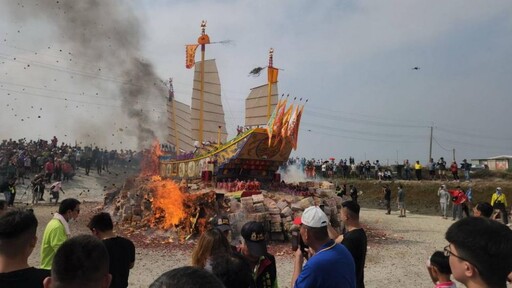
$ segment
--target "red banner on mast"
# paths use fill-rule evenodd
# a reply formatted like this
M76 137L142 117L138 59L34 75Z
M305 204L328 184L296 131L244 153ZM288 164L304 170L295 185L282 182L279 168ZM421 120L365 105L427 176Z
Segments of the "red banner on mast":
M191 45L186 45L186 68L189 69L193 68L195 63L195 56L196 50L199 45L200 44L189 44Z

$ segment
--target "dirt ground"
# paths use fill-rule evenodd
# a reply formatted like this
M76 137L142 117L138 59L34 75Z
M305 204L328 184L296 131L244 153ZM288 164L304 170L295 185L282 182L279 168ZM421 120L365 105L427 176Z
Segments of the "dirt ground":
M453 222L437 216L437 198L429 196L436 192L438 183L406 183L407 198L405 203L413 203L407 208L410 212L406 218L399 218L396 209L389 215L384 215L384 210L379 208L380 191L381 183L367 182L358 184L364 192L360 199L362 204L361 220L367 229L369 240L365 272L366 287L433 287L424 263L433 251L442 249L447 243L444 239L444 233ZM156 246L140 241L136 241L136 263L130 274L129 287L146 287L161 274L171 269L189 264L191 251L195 242L192 240L184 244L173 243ZM72 182L62 184L66 194L61 198L74 197L82 201L81 214L76 222L69 223L73 235L90 233L86 227L87 222L91 216L101 208L105 186L122 185L125 178L131 172L123 171L99 176L93 172L87 177L79 169L78 174ZM269 243L269 249L276 257L278 271L279 287L284 288L289 287L293 269L291 245L287 243ZM33 207L39 222L38 235L41 239L46 224L58 207L45 204ZM39 264L40 238L37 246L29 259L29 264L36 266ZM24 186L19 186L16 206L29 206L27 197L20 198L24 190ZM510 183L493 183L489 183L489 188L498 185L506 188ZM477 186L488 186L487 182L483 183L475 182Z

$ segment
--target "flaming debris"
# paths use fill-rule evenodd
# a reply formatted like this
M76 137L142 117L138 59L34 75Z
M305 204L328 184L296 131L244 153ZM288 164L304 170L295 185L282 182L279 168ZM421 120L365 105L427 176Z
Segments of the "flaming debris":
M143 151L143 158L141 164L141 170L140 174L145 176L158 175L159 173L159 157L163 155L163 154L160 148L160 144L157 139L154 139L152 144L150 148Z
M183 193L179 189L178 185L172 180L163 180L158 176L153 176L149 182L148 186L152 193L152 203L153 217L149 218L151 227L157 226L163 229L169 229L180 223L186 216L183 203L185 198Z
M141 167L141 171L138 176L127 179L122 189L107 192L105 198L106 211L112 205L113 213L119 220L121 228L128 234L138 233L145 230L149 237L148 241L156 241L160 243L171 243L177 238L181 244L190 236L204 231L208 224L208 220L216 214L217 207L216 202L216 195L214 191L188 193L174 181L170 179L162 179L158 174L159 163L158 158L162 155L159 142L155 140L150 149L145 150Z

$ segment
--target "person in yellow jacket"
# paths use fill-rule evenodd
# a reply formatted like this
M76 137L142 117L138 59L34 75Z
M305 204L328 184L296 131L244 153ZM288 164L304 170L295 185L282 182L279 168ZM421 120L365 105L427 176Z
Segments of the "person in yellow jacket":
M422 167L423 169L422 165L421 165L419 160L414 164L414 168L417 180L419 181L422 180Z
M508 223L507 202L505 194L502 193L502 191L501 187L496 187L496 192L492 195L491 202L491 207L492 205L494 209L496 209L500 210L501 217L503 221L504 224L508 224Z

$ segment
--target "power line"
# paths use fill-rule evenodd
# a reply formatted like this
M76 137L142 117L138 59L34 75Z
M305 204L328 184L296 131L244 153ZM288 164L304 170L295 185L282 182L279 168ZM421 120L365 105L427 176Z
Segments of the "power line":
M498 140L507 141L512 141L512 138L500 137L492 136L481 134L476 134L465 132L459 131L454 129L441 127L434 127L441 131L446 133L476 138L482 138Z
M329 120L343 120L343 121L369 125L382 127L413 128L426 128L430 126L411 125L403 124L396 124L386 123L368 120L362 119L358 119L344 116L340 115L331 115L324 113L315 112L308 109L308 116L310 115L317 118L321 118Z
M110 101L122 101L126 103L127 102L140 103L151 105L162 105L162 103L160 102L141 101L117 98L108 97L100 96L99 96L98 92L96 95L88 94L84 92L80 92L68 91L53 89L45 87L44 88L21 84L14 83L10 82L6 82L0 81L0 84L27 88L29 89L33 89L47 91L60 93L65 94L70 94L74 95L92 97ZM25 92L25 89L21 90ZM41 95L39 94L34 94L37 95ZM163 98L162 96L162 100L164 100ZM0 88L2 88L1 85Z
M78 100L71 99L67 98L63 98L55 96L43 95L25 91L20 91L12 90L5 88L0 88L0 90L6 91L12 93L25 94L34 96L39 97L54 99L83 104L92 105L103 107L108 107L119 108L124 109L123 106L118 105L106 104L101 104L97 103ZM136 110L151 112L167 113L167 111L165 111L154 109L138 109Z
M36 66L42 68L66 73L80 76L85 77L98 79L124 85L127 85L148 88L153 88L153 86L148 86L147 83L139 83L135 82L131 79L127 79L117 78L113 76L99 76L104 75L104 71L99 68L100 72L96 67L94 72L85 71L77 69L72 69L56 65L35 60L10 54L0 52L0 58L13 62L17 62ZM223 88L224 91L228 92L232 92L239 95L245 95L245 93L243 92ZM233 100L240 101L246 100L235 97L229 97ZM189 86L188 84L179 81L175 81L176 84L186 85ZM183 93L183 91L179 89L175 89L175 92L179 93ZM26 49L27 51L38 53L32 50ZM74 63L78 62L75 59L73 62ZM60 57L64 59L64 57Z
M323 135L336 137L344 139L360 140L364 141L379 142L398 143L405 143L403 142L414 143L422 142L424 141L410 140L397 141L391 140L375 139L365 138L355 137L343 135L328 133L326 132L309 129L307 129L307 132L309 132Z
M70 58L68 57L73 57L73 58L72 62L80 64L82 66L86 66L93 67L90 63L91 62L86 62L78 60L76 60L77 56L77 55L73 54L70 52L68 52L68 56L65 56L57 54L53 54L42 52L43 50L37 51L30 49L12 45L10 45L4 42L0 42L0 45L25 52L30 52L35 54L33 55L41 55L49 57L56 58L68 61ZM54 50L51 50L49 46L48 48L49 52ZM63 53L62 49L59 53ZM94 67L95 70L99 67Z
M310 111L312 107L314 109L312 110L322 111L319 113L332 112L336 114L334 115L351 115L382 121L395 122L399 122L400 124L394 124L397 125L404 125L404 127L412 127L423 128L430 127L430 125L423 124L426 122L421 121L417 121L406 119L408 120L399 119L395 119L383 117L379 117L372 115L357 113L340 110L330 109L332 108L318 106L310 104L309 103L307 107ZM413 125L401 124L403 123L412 123L410 122L420 123L422 123L417 125Z
M451 149L447 149L442 146L437 140L435 137L432 137L433 139L437 144L440 148L448 152L449 152L453 151Z
M476 147L480 148L489 149L497 151L509 150L512 148L508 147L496 146L477 144L473 142L471 143L456 140L448 139L444 139L445 142L448 142L456 144L463 146L472 147Z
M413 135L397 134L393 134L382 132L383 133L376 132L372 132L357 130L344 129L344 128L328 126L320 124L315 123L311 123L307 121L305 121L300 124L304 124L307 126L313 126L311 127L326 129L330 131L335 131L349 133L357 134L367 136L374 136L387 138L392 137L396 138L403 137L409 138L414 137L414 138L418 137L422 137L422 135Z
M430 125L411 125L402 123L412 123L409 119L406 120L394 119L344 111L335 109L308 104L307 111L307 115L316 118L325 119L329 121L338 121L351 122L364 125L383 127L412 128L425 128ZM118 78L111 76L104 76L105 70L98 71L94 66L94 72L90 72L76 69L72 69L52 64L0 52L0 57L9 61L30 64L41 68L53 70L65 73L98 79L124 85L141 86L139 87L154 88L146 83L138 83L131 80ZM512 138L499 137L463 132L450 128L435 126L440 131L454 135L458 135L480 139L491 139L503 141L512 141ZM114 107L121 108L121 106L105 104L101 104L64 98L55 97L22 91L17 91L2 89L14 93L22 93L35 96L74 102L91 105ZM34 87L29 85L17 84L3 82L3 83L16 86L60 93L80 95L85 95L84 92L76 92ZM53 55L42 52L10 45L4 43L0 43L5 46L22 51L31 52L56 58L68 60L70 58L59 55ZM379 133L371 132L363 132L343 129L339 129L344 132L365 135L389 137L407 137L407 135L401 135L395 136L388 134L383 135ZM233 111L243 111L243 109L237 110L232 109L231 101L225 101L231 119L243 118L243 116L235 117ZM478 147L490 147L490 146L458 141L450 141L462 145ZM88 63L77 59L77 55L73 54L68 54L73 57L73 63L81 63L81 66L86 66L93 67ZM117 99L113 99L109 97L104 97L91 95L87 97L94 97L106 100L111 100L120 101ZM236 94L245 95L243 92L227 89L224 86L223 91L226 92L232 91ZM226 100L230 99L233 101L243 101L244 99L223 96ZM142 103L160 105L161 103L136 101L132 103ZM447 150L446 148L442 147L437 139L434 140L442 149ZM178 89L176 92L185 94L189 93ZM324 129L332 129L332 127L323 126ZM379 121L369 120L363 118L376 119ZM353 115L356 117L349 117L345 115ZM391 121L401 123L386 123ZM418 123L424 123L419 121L411 121ZM143 111L151 111L144 108ZM179 83L186 85L182 82L177 81Z
M130 79L121 79L112 77L100 76L99 71L95 72L88 72L66 68L59 66L38 61L21 57L15 57L8 54L0 53L0 58L13 62L18 62L22 63L36 66L47 69L85 77L97 79L105 81L112 82L123 85L147 88L152 88L152 86L138 84Z

